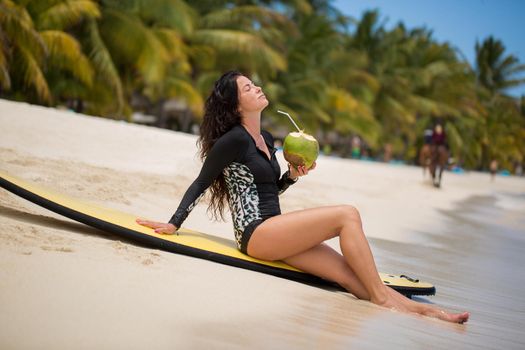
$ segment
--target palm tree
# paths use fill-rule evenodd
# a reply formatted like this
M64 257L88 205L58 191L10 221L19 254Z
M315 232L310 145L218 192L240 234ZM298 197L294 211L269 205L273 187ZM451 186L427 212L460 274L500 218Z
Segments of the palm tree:
M222 71L234 68L238 68L250 75L266 80L280 71L286 70L287 63L283 53L286 33L296 34L297 30L291 21L284 15L270 8L251 5L221 8L204 14L199 23L199 27L191 37L191 44L197 47L207 46L213 50L208 54L215 62L214 69Z
M22 92L32 101L50 104L61 98L61 91L68 91L70 97L77 97L79 88L92 86L94 72L90 62L84 53L78 40L71 34L65 31L67 27L76 24L85 18L95 18L100 15L97 4L91 1L57 0L36 1L17 4L9 0L1 0L0 5L0 31L1 41L3 45L0 50L0 70L2 74L2 85L5 90L11 89ZM32 92L26 88L31 86L36 96L32 98Z
M523 137L525 133L525 124L519 108L519 102L506 94L508 88L518 86L525 83L525 79L516 76L525 71L525 67L514 55L504 55L505 48L502 42L490 36L480 44L476 42L476 65L475 72L477 76L479 97L487 111L487 115L483 123L478 126L479 154L477 166L482 169L486 169L492 159L496 159L504 166L510 167L513 161L523 161L525 155Z
M381 146L391 145L395 154L399 156L409 153L409 146L414 143L414 127L418 114L424 104L415 93L414 70L418 68L409 59L416 45L415 38L400 24L389 31L385 29L377 11L369 11L364 13L358 24L349 46L365 55L367 63L366 68L367 75L360 76L368 76L367 83L361 89L372 107L375 118L380 126L380 143L374 151L379 152Z
M483 120L484 110L475 91L475 79L467 63L459 60L457 54L447 43L439 44L431 40L429 33L416 40L416 44L408 57L410 66L414 67L412 79L414 86L415 100L417 104L417 118L416 137L420 137L424 129L432 125L432 119L438 119L444 124L448 137L448 141L453 155L461 160L470 162L470 157L476 153L476 139L469 136L474 126Z
M4 91L24 91L35 94L35 99L43 103L50 103L52 98L47 81L44 76L43 67L45 57L47 53L47 48L43 40L35 28L33 20L25 7L10 0L0 0L0 82L1 86ZM29 88L33 90L26 90Z
M476 54L476 65L475 69L479 84L493 93L503 93L509 88L518 86L525 83L525 78L518 78L519 74L525 72L525 65L519 63L518 58L513 55L504 55L505 47L501 41L490 36L481 43L476 42L475 48Z
M85 54L81 45L71 28L79 25L82 21L93 20L100 17L99 6L93 1L63 0L47 0L45 1L35 1L27 3L27 10L35 20L35 26L42 38L48 49L45 74L54 98L54 103L66 103L78 111L82 111L82 101L85 97L87 91L92 88L95 76L95 72L92 63Z
M474 77L469 72L468 66L457 58L457 54L447 43L441 44L432 39L431 32L424 28L417 28L409 31L400 23L390 30L386 30L381 22L377 10L365 13L359 22L355 33L350 42L350 47L366 55L368 63L366 69L369 77L366 84L361 84L361 90L366 92L367 99L372 105L376 120L380 123L382 144L392 144L394 153L409 161L416 157L423 130L429 127L436 118L444 122L449 135L449 141L453 151L458 153L471 141L461 136L465 128L480 119L483 112L474 89Z
M277 100L281 108L286 108L296 113L308 130L317 131L322 144L330 143L335 150L344 154L348 146L346 141L353 134L359 134L370 146L375 146L378 139L378 126L374 119L370 106L360 93L359 89L351 89L353 84L363 77L363 56L357 52L346 50L346 35L336 29L335 18L313 14L303 16L297 19L300 33L299 37L289 39L288 50L289 71L279 75L277 81L280 87ZM337 134L335 141L332 137Z
M289 128L288 122L274 112L282 108L293 114L308 132L315 133L322 143L340 144L342 154L349 138L357 133L375 153L386 144L393 144L395 153L406 160L414 159L421 131L437 118L444 122L452 152L470 166L486 167L491 158L496 158L504 165L523 160L525 136L523 106L505 94L508 88L517 86L525 81L520 75L525 69L513 55L505 55L503 43L490 37L476 46L477 62L474 70L446 43L437 43L426 28L408 29L401 23L387 30L377 11L368 11L356 23L355 31L349 32L349 20L334 8L329 0L235 0L186 2L182 0L52 0L30 1L0 0L0 95L47 104L66 103L88 113L119 118L130 115L136 98L146 102L141 107L167 121L166 106L173 101L182 111L177 113L179 127L185 130L200 117L203 101L215 79L225 70L238 67L263 86L272 103L267 111L266 126L283 135Z
M83 34L85 46L90 50L101 80L100 85L106 80L110 80L110 84L117 93L120 108L113 110L113 115L130 114L130 108L127 104L133 94L145 96L153 106L175 96L189 106L190 110L200 110L202 99L191 83L191 68L189 64L188 51L184 38L189 36L193 30L194 12L183 0L161 0L153 2L142 0L133 0L119 1L101 0L101 19L89 22ZM123 38L132 38L132 40L123 40ZM107 109L105 113L111 113Z

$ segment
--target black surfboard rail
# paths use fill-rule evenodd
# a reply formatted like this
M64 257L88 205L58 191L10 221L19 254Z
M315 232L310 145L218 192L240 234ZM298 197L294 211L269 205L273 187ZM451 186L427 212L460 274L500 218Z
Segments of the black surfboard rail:
M193 247L148 235L95 217L68 207L39 195L0 176L0 186L14 194L56 213L108 233L114 234L124 239L135 242L148 247L210 261L266 274L314 286L332 290L347 291L336 283L328 281L307 273L266 265L255 261L245 260L206 250ZM409 297L416 295L434 295L436 291L434 286L430 287L413 287L393 285L384 280L386 285Z

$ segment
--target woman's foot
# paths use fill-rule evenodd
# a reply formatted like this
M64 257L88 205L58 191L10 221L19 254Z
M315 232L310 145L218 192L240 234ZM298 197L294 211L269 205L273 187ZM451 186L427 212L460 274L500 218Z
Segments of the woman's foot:
M468 321L470 315L468 312L458 313L450 313L440 309L434 306L427 304L416 302L408 298L394 290L393 289L390 293L394 298L405 304L408 309L412 312L426 316L440 319L449 322L458 323L462 324Z
M375 304L392 310L408 313L411 313L412 311L409 304L398 298L392 291L399 294L390 288L385 286L384 289L384 293L381 299L376 299L372 298L370 301Z
M422 312L421 314L425 316L433 317L442 320L450 322L462 324L468 321L470 315L468 312L458 313L449 313L443 310L438 309L431 306L429 309Z
M380 302L375 302L372 300L375 304L391 309L402 312L419 314L425 316L436 318L444 321L463 324L468 321L470 315L468 312L458 313L449 313L433 306L416 302L406 297L394 290L388 287L385 287L387 291L387 299Z

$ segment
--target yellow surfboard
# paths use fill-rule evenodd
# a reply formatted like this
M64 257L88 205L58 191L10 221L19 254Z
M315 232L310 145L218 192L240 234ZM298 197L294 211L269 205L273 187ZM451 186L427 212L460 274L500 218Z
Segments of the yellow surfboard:
M313 285L334 287L338 289L343 289L337 285L301 271L282 262L271 262L255 259L240 252L233 241L215 236L187 229L181 228L178 235L166 235L156 234L153 230L140 225L135 222L137 216L82 201L23 180L0 171L0 185L5 189L23 198L52 211L101 230L159 249L260 272ZM432 284L413 279L404 275L381 274L381 278L385 284L408 296L415 295L435 295L435 288Z

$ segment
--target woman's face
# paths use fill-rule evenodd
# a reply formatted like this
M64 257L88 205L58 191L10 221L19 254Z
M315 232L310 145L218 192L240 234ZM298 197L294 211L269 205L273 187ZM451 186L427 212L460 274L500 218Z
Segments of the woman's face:
M246 77L241 75L236 80L238 89L239 111L241 113L247 113L251 112L262 111L269 103L261 88L255 85L251 80Z

